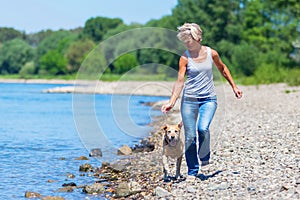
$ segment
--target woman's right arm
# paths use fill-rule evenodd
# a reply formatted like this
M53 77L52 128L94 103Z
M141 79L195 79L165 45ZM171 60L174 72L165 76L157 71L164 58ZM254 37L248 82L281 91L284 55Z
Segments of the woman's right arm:
M162 106L161 110L164 114L165 113L171 110L174 106L177 100L180 95L184 85L185 76L187 63L188 61L186 56L181 56L181 57L179 61L179 68L177 81L175 83L172 90L172 94L170 98L169 102Z

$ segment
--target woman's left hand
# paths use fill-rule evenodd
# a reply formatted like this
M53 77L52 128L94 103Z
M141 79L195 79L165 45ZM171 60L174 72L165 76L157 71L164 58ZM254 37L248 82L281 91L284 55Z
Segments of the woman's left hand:
M169 103L165 104L161 107L161 111L162 113L166 113L172 109L174 105L172 103L168 102Z
M236 87L234 88L233 89L233 90L235 94L235 96L239 99L241 99L243 95L243 92L239 89Z

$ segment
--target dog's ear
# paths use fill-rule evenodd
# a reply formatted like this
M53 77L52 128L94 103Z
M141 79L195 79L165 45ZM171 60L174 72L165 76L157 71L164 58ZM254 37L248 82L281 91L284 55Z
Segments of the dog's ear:
M181 129L183 125L182 121L176 126L180 129Z
M168 125L165 125L161 127L162 128L160 129L165 131L167 129Z

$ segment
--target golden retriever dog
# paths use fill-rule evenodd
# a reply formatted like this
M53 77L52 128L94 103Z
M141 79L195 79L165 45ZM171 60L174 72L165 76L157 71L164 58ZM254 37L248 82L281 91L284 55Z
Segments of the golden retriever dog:
M176 159L176 170L175 179L176 179L180 178L181 174L180 173L181 164L184 152L184 136L181 130L182 126L182 122L178 123L180 124L174 125L166 125L162 127L162 131L164 132L163 139L163 166L164 178L163 178L165 182L170 181L170 177L169 175L170 171L169 164L169 158L174 159Z

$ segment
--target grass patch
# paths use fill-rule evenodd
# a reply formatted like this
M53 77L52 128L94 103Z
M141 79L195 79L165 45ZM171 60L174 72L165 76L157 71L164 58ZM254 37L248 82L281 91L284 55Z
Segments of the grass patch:
M238 78L239 82L240 82L244 85L255 85L264 84L281 83L285 83L289 85L290 86L299 86L300 84L300 69L298 68L289 69L287 68L277 68L273 65L267 65L265 66L257 69L253 76L245 77L246 76L240 77Z
M285 90L286 95L287 94L291 93L298 92L297 90Z

